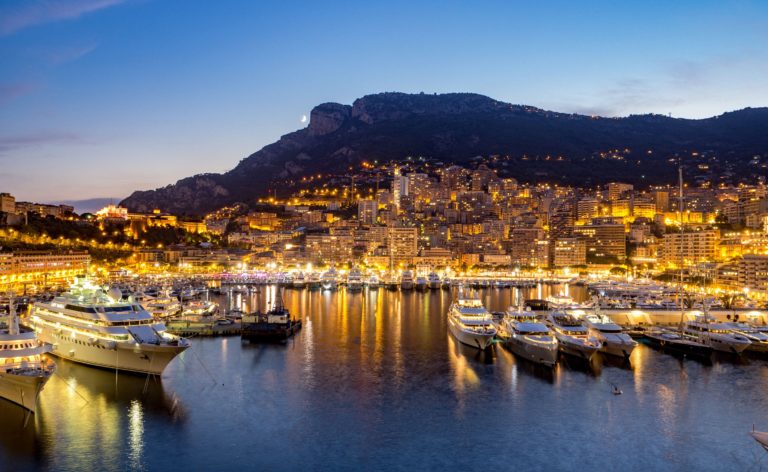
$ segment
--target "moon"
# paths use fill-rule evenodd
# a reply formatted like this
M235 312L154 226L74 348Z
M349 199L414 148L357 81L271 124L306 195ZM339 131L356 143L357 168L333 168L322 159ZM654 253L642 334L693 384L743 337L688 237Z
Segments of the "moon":
M302 115L300 119L301 124L302 123L306 123L307 121L307 117L306 115Z

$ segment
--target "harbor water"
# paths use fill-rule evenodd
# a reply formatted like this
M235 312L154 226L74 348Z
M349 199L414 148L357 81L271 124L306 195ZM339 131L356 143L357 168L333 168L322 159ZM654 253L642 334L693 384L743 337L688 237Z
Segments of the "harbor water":
M591 366L562 358L552 371L518 360L499 343L485 353L457 344L447 331L446 314L453 297L449 291L391 292L381 289L350 293L285 289L283 296L286 308L303 319L303 331L284 345L242 344L239 337L192 339L192 347L171 363L161 378L122 374L57 360L58 370L41 395L38 415L29 415L14 405L0 399L0 471L168 470L512 470L758 470L768 467L768 455L748 434L753 426L768 431L768 359L718 357L705 361L673 357L641 344L633 353L629 364L599 357ZM261 287L258 292L237 295L223 303L249 310L265 306L276 296L274 287ZM487 289L479 292L487 308L496 312L515 302L513 289ZM584 300L583 287L569 294ZM547 296L534 288L526 297ZM613 384L621 388L623 395L612 394Z

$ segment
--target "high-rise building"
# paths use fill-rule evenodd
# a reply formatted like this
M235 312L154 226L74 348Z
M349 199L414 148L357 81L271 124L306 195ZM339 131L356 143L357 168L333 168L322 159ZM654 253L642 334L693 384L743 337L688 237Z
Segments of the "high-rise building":
M662 256L663 256L662 262L679 266L681 263L685 266L702 262L706 262L713 261L717 255L717 247L720 240L720 235L718 230L712 230L685 231L681 233L668 233L664 235Z
M417 228L409 227L392 227L388 229L389 236L388 245L393 262L395 266L411 264L413 259L418 253L418 232Z
M358 200L358 219L360 223L370 225L376 223L377 219L378 208L378 204L376 200L364 199L366 200Z
M553 251L553 265L556 267L566 267L586 264L586 244L584 240L577 238L560 238L555 240Z
M625 193L633 191L633 185L624 183L608 183L608 200L613 201L617 200L622 197Z
M403 198L408 195L408 178L400 174L400 169L397 167L395 167L394 172L394 176L392 184L392 188L393 204L398 211L400 209Z
M654 190L652 193L656 211L661 213L669 211L669 190Z
M574 227L574 234L581 237L586 241L587 252L588 256L599 259L606 258L613 258L619 261L623 261L626 256L626 243L625 226L622 224L593 224L589 225L579 226Z

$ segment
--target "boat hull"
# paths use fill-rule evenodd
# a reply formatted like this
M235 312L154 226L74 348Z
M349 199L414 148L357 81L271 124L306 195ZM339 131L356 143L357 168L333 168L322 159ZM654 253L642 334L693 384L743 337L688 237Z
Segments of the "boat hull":
M527 342L519 336L514 334L505 341L505 345L517 356L532 362L544 365L549 367L553 367L557 361L558 352L557 345L546 346Z
M4 372L0 372L0 397L4 398L34 413L36 412L37 400L39 394L52 374L52 371L40 371L40 373L33 375L22 375Z
M459 342L468 346L484 350L491 345L495 335L495 332L483 333L479 333L466 331L457 326L453 323L449 321L449 331Z
M187 349L188 345L183 344L175 345L159 345L128 343L119 343L109 346L98 343L90 343L80 340L73 340L68 336L56 334L44 329L38 334L41 340L52 345L51 354L70 361L92 366L123 371L152 374L161 374L169 363L179 354Z
M589 361L591 361L595 354L596 354L600 348L583 345L584 344L575 343L568 339L557 335L559 351L564 354L568 355Z

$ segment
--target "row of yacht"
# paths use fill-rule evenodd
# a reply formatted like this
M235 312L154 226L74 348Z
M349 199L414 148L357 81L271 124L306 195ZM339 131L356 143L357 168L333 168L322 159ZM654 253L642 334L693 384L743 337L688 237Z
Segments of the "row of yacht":
M360 291L367 287L373 289L382 287L393 290L422 290L447 289L451 287L451 280L447 278L442 278L435 272L431 272L427 276L415 275L413 271L407 270L398 275L389 275L382 277L375 275L364 275L360 269L355 267L345 276L339 273L335 268L331 268L325 272L321 273L314 272L310 273L299 272L293 275L286 275L281 284L296 289L319 289L331 291L336 290L343 286L350 292Z
M600 312L599 307L589 312L564 308L554 308L545 314L535 313L523 305L509 308L505 313L493 315L485 308L479 298L467 296L461 290L459 296L452 304L448 314L448 326L450 332L460 343L483 350L496 339L521 358L548 366L555 366L559 353L589 361L599 352L605 355L628 359L637 345L629 330L619 325ZM683 321L678 329L654 327L641 333L650 343L675 351L681 351L688 354L708 354L715 351L739 355L746 350L768 353L768 328L738 321L718 322L706 313L691 320Z

